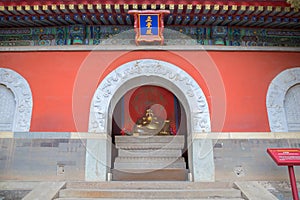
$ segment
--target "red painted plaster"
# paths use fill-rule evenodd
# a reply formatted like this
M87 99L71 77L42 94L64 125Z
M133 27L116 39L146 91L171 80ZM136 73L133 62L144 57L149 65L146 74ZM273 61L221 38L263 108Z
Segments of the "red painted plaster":
M269 131L269 127L266 108L266 96L268 87L273 78L285 69L300 66L300 53L292 52L236 52L212 51L208 52L202 51L133 51L129 52L123 51L103 51L89 52L4 52L0 53L0 67L13 69L24 77L29 83L33 96L33 111L30 131L87 131L90 105L93 95L99 83L109 72L121 65L132 60L149 58L166 61L180 67L192 76L198 83L202 89L208 101L211 114L213 131L240 131L244 132L253 131Z

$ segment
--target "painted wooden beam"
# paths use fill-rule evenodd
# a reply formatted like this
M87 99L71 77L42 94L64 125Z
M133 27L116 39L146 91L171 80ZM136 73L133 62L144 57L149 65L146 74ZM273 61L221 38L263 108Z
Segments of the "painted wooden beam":
M43 12L47 13L48 14L52 14L52 12L48 6L49 5L42 5L42 8Z
M76 22L80 23L81 24L85 24L85 23L82 19L81 15L77 14L76 13L73 17L76 25L77 23ZM69 23L69 20L68 21Z
M255 6L251 6L253 5L249 6L248 7L244 13L245 15L249 15L255 11Z
M199 17L198 16L194 16L191 22L190 21L190 25L194 25L199 21Z
M60 11L62 11L64 13L68 14L69 12L69 10L68 10L66 5L64 4L60 4L59 7Z
M179 16L176 16L175 23L174 21L175 25L179 25L182 20L182 16L181 15L177 15Z
M222 15L228 12L228 5L223 5L222 8L219 13L220 14Z
M8 6L7 8L8 12L12 14L17 15L19 14L17 10L16 10L14 6Z
M51 9L54 13L61 14L60 10L57 8L57 5L53 5L55 4L51 5ZM26 6L25 9L26 11Z
M255 15L258 15L262 12L264 11L264 7L262 6L257 6L259 7L256 7L255 11L251 14Z
M97 19L97 15L96 14L92 14L91 16L91 20L94 21L92 22L98 25L101 24L100 20Z
M76 23L72 18L70 15L65 15L64 19L67 23L72 24L76 24Z
M209 25L213 24L216 20L216 17L214 16L210 16L206 22L205 25Z
M220 24L224 26L227 25L232 22L233 19L232 16L226 16L225 20Z
M218 26L223 20L224 22L225 17L224 19L224 16L220 16L216 17L215 23L214 21L213 24L214 26Z
M188 4L186 9L186 13L189 14L191 13L193 9L193 5L192 4Z
M102 4L96 4L96 9L99 13L103 13Z
M112 14L109 14L108 19L111 24L116 25L116 22Z
M128 25L132 25L132 23L131 16L128 14L126 14L126 19L125 17L126 21L126 22Z
M86 8L84 4L78 4L77 6L79 11L82 13L87 13L87 12Z
M239 6L239 7L236 13L234 14L241 15L247 10L247 6L243 5Z
M207 17L206 16L202 16L200 20L198 21L197 25L202 25L207 21Z
M101 14L100 17L101 22L106 25L108 25L109 24L107 20L106 19L104 14Z
M119 24L124 25L125 24L123 18L121 14L118 14L117 16L117 20Z
M188 16L185 16L183 22L182 20L182 25L187 25L190 21L191 17L190 19L190 16L186 15Z
M177 9L177 13L181 14L182 13L184 8L183 4L179 4Z
M174 4L170 4L169 7L170 13L174 13L175 7L175 5Z
M211 6L212 5L206 4L204 7L203 14L208 14L210 12Z
M200 13L201 9L202 9L202 5L198 4L197 4L195 8L194 13L196 14Z
M167 21L167 25L171 25L174 19L173 15L169 15Z
M124 4L123 7L124 12L127 13L128 13L129 9L129 5L128 4Z
M120 12L121 14L120 4L114 4L114 8L115 12L119 14Z
M238 5L231 5L230 9L228 10L227 14L232 15L236 13L238 7L236 6Z
M217 14L219 12L220 8L221 7L217 4L216 3L213 7L213 8L211 12L213 14Z
M147 4L142 4L142 10L147 10L148 8Z
M87 4L87 9L89 13L94 14L95 12L94 5L92 4Z

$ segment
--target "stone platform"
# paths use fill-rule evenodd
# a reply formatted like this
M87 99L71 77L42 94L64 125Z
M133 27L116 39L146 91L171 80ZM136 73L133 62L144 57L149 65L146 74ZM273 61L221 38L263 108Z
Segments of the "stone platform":
M0 199L11 200L24 200L41 199L46 200L50 199L63 200L77 200L108 199L113 200L124 199L175 199L206 200L210 199L219 200L273 200L292 199L291 194L291 190L287 182L252 181L240 182L204 182L172 181L149 181L145 182L141 181L137 182L132 181L128 182L127 181L95 182L75 181L65 182L50 182L16 181L0 181Z
M182 151L184 147L184 136L116 136L115 139L116 143L116 147L118 150L118 156L115 158L114 167L112 171L112 179L116 180L136 181L153 180L183 181L187 179L186 163L182 155Z

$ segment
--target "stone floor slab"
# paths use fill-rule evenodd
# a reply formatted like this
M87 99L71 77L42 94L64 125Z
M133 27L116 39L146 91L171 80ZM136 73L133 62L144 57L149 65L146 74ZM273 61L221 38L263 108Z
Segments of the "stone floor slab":
M41 183L25 196L22 200L51 200L57 197L59 192L66 184L65 182L41 182Z
M250 200L278 200L276 197L267 190L260 184L256 181L246 181L244 182L235 182L235 186L236 185L238 189L240 189L245 199Z

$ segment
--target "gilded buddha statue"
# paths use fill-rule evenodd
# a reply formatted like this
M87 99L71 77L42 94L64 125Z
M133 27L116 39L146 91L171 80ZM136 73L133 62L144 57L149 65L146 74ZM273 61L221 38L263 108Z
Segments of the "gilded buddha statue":
M170 128L170 122L169 120L165 120L159 119L156 117L151 109L147 109L145 115L137 121L137 122L133 129L133 135L171 135Z

